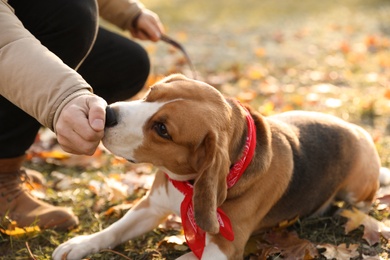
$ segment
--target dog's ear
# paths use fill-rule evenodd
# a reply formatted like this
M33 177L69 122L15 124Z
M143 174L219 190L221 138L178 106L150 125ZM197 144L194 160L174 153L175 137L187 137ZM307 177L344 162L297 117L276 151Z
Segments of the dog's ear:
M195 167L199 172L194 184L194 192L193 199L195 218L196 222L200 228L207 232L214 234L219 233L219 223L217 217L217 207L221 205L225 200L227 195L227 181L226 179L229 172L230 161L228 151L228 141L227 134L216 131L213 131L208 133L200 146L196 150L193 158Z

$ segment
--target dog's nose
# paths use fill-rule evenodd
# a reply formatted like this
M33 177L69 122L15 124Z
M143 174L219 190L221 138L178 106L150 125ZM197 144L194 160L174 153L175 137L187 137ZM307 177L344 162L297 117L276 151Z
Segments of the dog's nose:
M106 109L106 114L105 127L107 128L112 127L118 124L116 115L114 110L109 106L107 106Z

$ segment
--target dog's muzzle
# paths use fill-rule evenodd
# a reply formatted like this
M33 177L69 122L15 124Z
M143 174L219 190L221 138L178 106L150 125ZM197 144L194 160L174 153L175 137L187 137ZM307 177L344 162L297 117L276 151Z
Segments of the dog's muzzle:
M107 106L106 109L106 114L105 127L107 128L112 127L118 124L117 118L115 113L113 109L109 106Z

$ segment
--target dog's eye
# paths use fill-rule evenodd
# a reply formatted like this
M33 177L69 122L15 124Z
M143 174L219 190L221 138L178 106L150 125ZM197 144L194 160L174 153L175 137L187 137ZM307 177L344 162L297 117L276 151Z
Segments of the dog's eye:
M154 126L154 128L158 135L162 137L163 138L170 140L171 140L171 137L168 132L166 127L165 124L161 123L156 123Z

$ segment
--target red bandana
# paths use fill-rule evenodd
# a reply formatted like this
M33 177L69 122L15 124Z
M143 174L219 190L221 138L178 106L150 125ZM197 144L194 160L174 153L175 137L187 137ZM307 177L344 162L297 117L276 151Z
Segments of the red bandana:
M193 186L187 181L179 181L173 180L168 177L171 182L179 191L183 193L185 197L181 204L181 210L180 208L183 229L187 243L194 254L200 259L203 253L205 245L205 240L206 232L199 228L195 221L193 204L192 200L193 194ZM254 121L248 110L246 118L247 119L248 133L246 142L241 159L233 165L227 177L227 183L229 189L237 182L248 166L254 154L256 143L256 133ZM227 240L232 241L234 240L234 235L229 217L219 208L217 208L217 216L220 227L219 231Z

